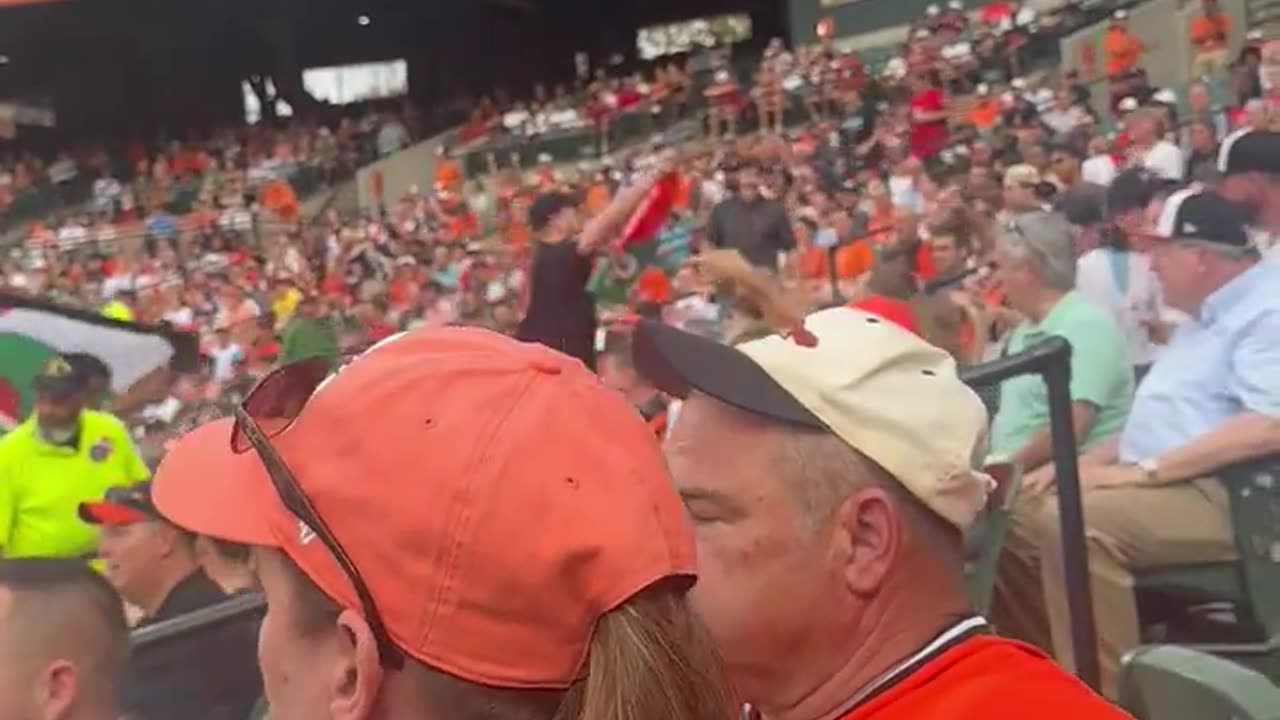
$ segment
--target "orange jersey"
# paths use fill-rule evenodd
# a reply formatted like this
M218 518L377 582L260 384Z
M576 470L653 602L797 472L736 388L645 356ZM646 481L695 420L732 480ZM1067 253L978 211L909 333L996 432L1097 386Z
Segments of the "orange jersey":
M1124 74L1135 68L1144 50L1141 40L1123 28L1111 28L1106 31L1103 41L1104 50L1106 54L1106 70L1109 77Z
M1193 45L1198 52L1207 52L1225 48L1229 37L1230 27L1230 21L1226 13L1220 13L1212 17L1203 14L1193 18L1189 24L1189 36Z
M944 717L948 720L1022 720L1027 717L1042 720L1124 720L1131 716L1109 704L1033 647L991 635L977 635L964 640L922 662L908 675L874 695L840 720L887 720Z

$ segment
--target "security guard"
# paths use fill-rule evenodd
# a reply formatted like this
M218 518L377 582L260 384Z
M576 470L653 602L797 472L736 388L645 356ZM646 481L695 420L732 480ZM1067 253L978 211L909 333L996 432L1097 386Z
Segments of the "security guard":
M122 422L110 414L87 409L89 379L76 372L64 356L51 357L34 382L36 397L33 415L0 440L0 557L91 557L96 550L96 533L78 517L79 503L100 499L108 488L146 480L150 475Z

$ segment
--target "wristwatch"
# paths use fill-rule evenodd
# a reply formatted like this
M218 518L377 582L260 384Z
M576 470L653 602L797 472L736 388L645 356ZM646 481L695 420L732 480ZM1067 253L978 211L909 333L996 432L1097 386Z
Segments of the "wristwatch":
M1148 458L1137 463L1137 467L1144 473L1144 479L1146 484L1158 484L1159 480L1159 465L1156 459L1152 458Z

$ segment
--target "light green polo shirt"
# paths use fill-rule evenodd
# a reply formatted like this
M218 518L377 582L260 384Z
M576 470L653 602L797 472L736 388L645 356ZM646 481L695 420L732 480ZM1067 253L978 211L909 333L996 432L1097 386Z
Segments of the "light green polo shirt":
M1126 341L1114 320L1075 290L1063 296L1040 323L1024 322L1012 330L1007 341L1005 355L1015 355L1053 335L1064 337L1072 345L1070 394L1074 402L1088 402L1098 410L1095 420L1086 438L1077 438L1081 451L1122 429L1133 400L1135 381ZM1049 425L1049 408L1045 383L1039 375L1023 375L1006 381L1000 385L1000 405L991 427L991 458L1008 458L1020 451L1035 434Z
M48 444L38 433L34 416L0 439L0 557L80 557L96 551L97 533L77 517L80 502L100 500L110 487L125 485L148 479L149 473L122 422L111 414L87 410L82 413L79 446L75 448Z

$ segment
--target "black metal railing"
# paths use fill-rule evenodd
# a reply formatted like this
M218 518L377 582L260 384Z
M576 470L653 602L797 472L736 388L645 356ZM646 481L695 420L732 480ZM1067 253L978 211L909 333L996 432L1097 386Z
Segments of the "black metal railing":
M1099 689L1099 667L1085 542L1082 502L1078 468L1078 446L1073 423L1070 390L1071 364L1071 345L1066 339L1054 336L1020 353L967 369L961 376L971 386L991 386L1015 377L1032 374L1041 376L1047 387L1053 460L1056 476L1064 568L1073 653L1078 677L1092 688Z

